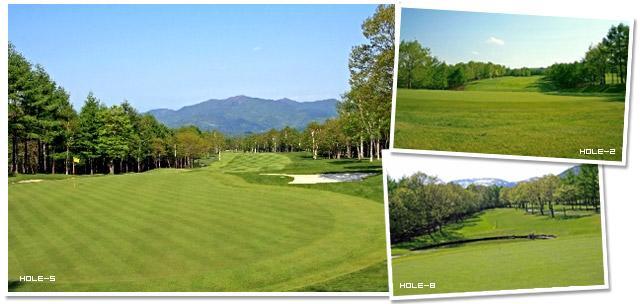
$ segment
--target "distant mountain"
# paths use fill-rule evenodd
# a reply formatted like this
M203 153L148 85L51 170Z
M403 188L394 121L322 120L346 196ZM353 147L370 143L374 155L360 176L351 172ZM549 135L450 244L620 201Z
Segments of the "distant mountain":
M524 182L534 180L540 177L533 177L517 182L512 182L496 178L480 178L462 179L450 181L460 185L465 188L471 185L478 185L487 186L496 185L504 187L512 187L516 186L520 182ZM573 172L573 174L578 175L580 172L580 165L576 165L562 172L557 176L562 178L566 176L569 172Z
M286 98L277 100L256 98L241 95L220 100L212 99L194 105L182 107L178 110L164 109L155 109L148 112L161 122L168 126L173 128L190 125L194 125L203 130L217 130L229 135L238 135L248 133L257 133L267 131L272 128L280 129L286 126L302 129L311 121L323 122L327 119L338 116L336 106L338 102L336 99L331 99L309 102L299 102Z
M495 185L505 187L514 187L517 183L495 178L473 178L469 179L461 179L452 181L452 182L460 185L465 188L473 184L473 185L490 186Z
M579 164L566 170L559 174L558 173L558 177L564 178L565 177L571 172L575 175L577 175L579 174L581 169Z

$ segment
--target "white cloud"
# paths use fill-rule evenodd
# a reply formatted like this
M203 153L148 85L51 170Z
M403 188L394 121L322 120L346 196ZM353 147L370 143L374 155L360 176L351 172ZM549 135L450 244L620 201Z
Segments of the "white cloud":
M262 50L262 47L261 46L257 46L252 49L254 52Z
M479 55L479 52L475 51L472 51L472 54L475 55Z
M491 44L497 45L501 46L505 44L505 41L501 39L491 36L486 41L486 43Z

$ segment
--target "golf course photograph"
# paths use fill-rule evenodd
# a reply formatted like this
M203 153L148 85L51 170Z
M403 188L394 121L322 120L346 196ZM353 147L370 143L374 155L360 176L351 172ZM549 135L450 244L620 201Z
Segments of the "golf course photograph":
M384 199L381 153L389 147L394 47L394 6L388 5L9 5L8 100L8 291L32 295L73 292L284 293L293 295L345 293L385 295L388 289Z
M385 166L388 201L393 296L397 298L446 297L517 292L536 292L602 289L607 288L604 231L600 193L601 175L597 165L529 162L436 156L415 156L385 155Z
M392 149L413 150L499 155L511 158L534 157L562 159L587 163L623 165L625 161L625 118L628 101L627 84L627 69L630 62L630 21L608 20L403 8L400 35Z

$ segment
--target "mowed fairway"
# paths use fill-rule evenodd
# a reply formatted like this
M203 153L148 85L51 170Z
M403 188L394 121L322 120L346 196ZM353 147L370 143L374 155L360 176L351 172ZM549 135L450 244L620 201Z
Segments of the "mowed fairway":
M385 236L383 203L369 199L325 189L249 182L241 174L257 176L259 172L273 172L311 160L280 154L237 154L225 153L222 160L204 168L189 170L162 169L144 173L113 176L79 177L30 183L9 182L9 279L14 282L22 275L56 275L55 283L13 283L12 291L295 291L314 286L322 286L311 290L354 291L386 291L386 274L377 270L385 258ZM375 283L357 284L358 280L367 275ZM372 278L370 272L361 274L372 266L377 276Z
M599 93L543 93L540 88L543 84L539 76L526 77L504 77L473 82L467 85L464 91L398 89L395 115L394 148L518 155L620 161L623 142L624 114L624 95ZM615 155L580 155L580 149L616 149Z
M445 229L446 233L457 238L474 238L505 235L550 234L555 235L556 239L486 241L451 247L444 247L419 251L406 251L392 260L394 295L427 294L557 287L599 285L604 285L603 255L602 248L600 214L594 214L573 218L552 218L547 216L525 215L522 210L506 209L495 209L483 212L461 224L451 225ZM412 289L400 288L400 282L436 282L436 289Z

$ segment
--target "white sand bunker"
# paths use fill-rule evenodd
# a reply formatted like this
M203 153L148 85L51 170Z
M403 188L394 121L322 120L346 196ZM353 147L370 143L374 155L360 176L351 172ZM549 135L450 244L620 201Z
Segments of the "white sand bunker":
M350 173L338 173L316 174L308 174L304 175L292 174L262 174L260 175L283 176L289 176L295 179L288 184L308 184L329 183L348 182L355 181L359 181L367 177L374 175L373 173L348 172Z
M30 180L26 180L18 181L18 183L36 183L44 181L41 179L28 179Z

